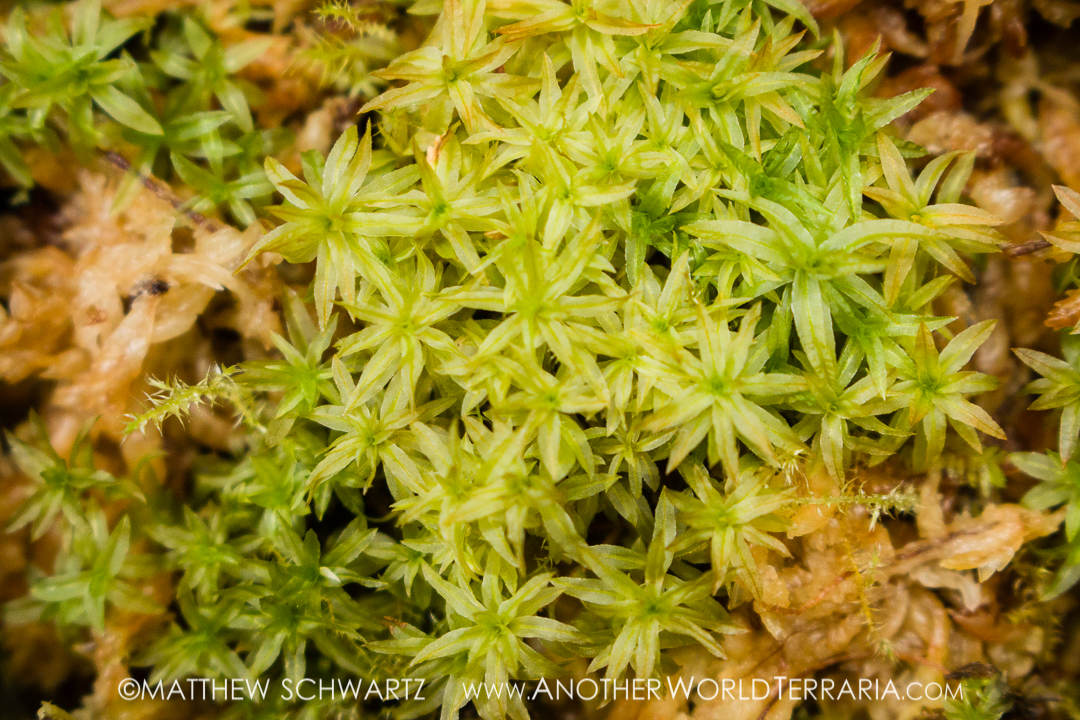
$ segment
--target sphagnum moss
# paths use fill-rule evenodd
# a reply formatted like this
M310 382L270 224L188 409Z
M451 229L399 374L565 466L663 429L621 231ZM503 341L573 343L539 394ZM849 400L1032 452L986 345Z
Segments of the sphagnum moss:
M942 154L913 176L906 161L925 153L889 128L928 95L920 90L881 100L871 92L887 60L874 49L848 66L839 36L825 37L796 0L652 2L648 0L516 0L417 2L411 13L436 16L427 41L401 55L390 8L321 7L324 31L302 56L340 91L368 101L327 152L293 153L281 134L260 128L252 113L264 100L241 72L268 51L273 39L226 40L194 12L165 13L162 23L114 18L91 0L79 0L72 15L12 12L0 61L0 165L25 189L34 183L21 151L36 143L66 143L85 159L97 149L130 155L129 193L151 172L185 187L186 209L265 228L245 260L315 264L310 287L283 295L288 338L272 336L277 355L218 370L198 384L155 381L154 407L132 418L127 432L143 433L207 400L235 409L241 452L196 466L182 505L139 469L124 479L94 468L91 447L80 438L67 461L47 446L9 437L15 462L36 487L9 525L62 538L51 574L31 571L29 596L7 604L8 624L40 619L99 633L133 615L160 615L159 629L132 645L131 665L148 668L151 682L189 677L289 679L320 676L424 678L426 696L388 706L395 717L459 716L472 684L550 678L571 670L647 678L676 670L688 646L725 658L726 638L791 606L777 570L798 549L793 538L820 531L829 516L869 539L882 513L914 511L912 497L894 487L865 495L852 482L889 457L937 477L947 463L981 451L980 432L1002 440L1003 429L975 400L998 379L964 368L995 327L990 320L959 330L934 304L957 280L974 282L973 263L1005 244L993 215L963 201L974 155ZM1024 349L1020 358L1046 376L1030 386L1042 408L1062 407L1061 456L1013 455L1013 464L1044 482L1024 498L1033 509L1067 508L1057 516L1022 515L1016 546L941 558L947 570L1000 570L1024 540L1050 533L1064 514L1067 557L1049 593L1061 593L1078 580L1079 466L1067 461L1076 444L1077 367ZM870 646L889 647L866 590L891 572L877 554L858 562L850 540L820 545L844 547ZM974 700L944 705L949 718L1000 717L1009 703L983 685ZM470 700L484 719L529 716L520 694ZM944 528L931 484L920 495L920 524ZM169 620L145 578L173 577L162 598L179 610ZM235 716L292 711L273 702L233 706ZM1068 225L1049 240L1075 252ZM337 700L296 712L344 711ZM970 578L926 579L970 590ZM834 512L862 505L869 517ZM1061 198L1075 215L1075 192Z

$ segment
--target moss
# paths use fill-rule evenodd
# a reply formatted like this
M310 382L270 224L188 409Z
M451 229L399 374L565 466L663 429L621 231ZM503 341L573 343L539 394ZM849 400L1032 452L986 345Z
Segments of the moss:
M1023 348L1020 359L1045 375L1035 410L1064 407L1058 456L1015 452L1017 419L993 404L1000 384L1013 396L1020 386L987 358L1013 331L1004 313L962 312L963 283L986 287L1016 229L981 203L987 170L975 152L925 151L905 136L928 91L878 92L889 59L853 35L823 33L805 6L788 0L673 3L533 0L321 7L303 19L215 5L131 20L82 0L70 7L11 12L0 62L0 165L24 191L36 183L40 148L64 147L113 179L82 175L83 191L66 199L62 246L15 255L10 307L0 318L12 378L51 369L60 384L36 421L8 436L20 500L8 530L25 533L27 594L5 605L7 624L49 623L88 641L100 677L87 713L123 712L117 684L135 667L154 684L194 677L268 679L274 687L308 678L423 679L424 695L378 706L394 716L525 717L538 706L514 695L470 697L477 682L538 681L559 676L651 679L676 673L749 678L834 673L958 683L949 670L989 660L1011 675L1030 675L1052 645L1050 620L1077 579L1075 483L1074 361ZM926 700L822 703L823 713L944 711L945 716L1001 717L1012 695L997 680L980 684L967 704ZM233 715L368 712L354 699L315 705L277 700L232 704ZM791 713L790 696L740 704L741 714ZM242 360L222 369L213 338L226 333ZM1065 261L1075 228L1066 223L1047 237ZM286 67L309 78L309 93L291 92ZM1024 482L1015 467L1043 481L1015 506ZM979 38L966 4L959 36ZM670 697L663 713L690 707Z

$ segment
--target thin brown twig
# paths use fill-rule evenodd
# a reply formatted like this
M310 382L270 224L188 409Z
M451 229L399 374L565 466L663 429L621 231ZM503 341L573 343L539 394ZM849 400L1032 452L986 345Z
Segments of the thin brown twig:
M1013 258L1031 254L1051 247L1051 243L1045 240L1040 239L1031 241L1024 243L1011 245L1004 250L1004 254L1008 257Z
M224 229L225 225L196 211L184 208L184 203L172 190L167 184L150 175L140 173L132 169L131 165L126 158L114 151L105 152L105 157L111 164L125 173L132 172L137 175L143 186L159 198L170 204L173 208L182 213L195 224L212 232L216 232Z

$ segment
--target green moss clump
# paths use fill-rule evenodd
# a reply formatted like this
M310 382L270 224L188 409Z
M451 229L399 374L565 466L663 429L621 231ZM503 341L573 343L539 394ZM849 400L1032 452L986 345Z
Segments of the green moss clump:
M813 18L795 1L514 0L419 2L410 12L438 16L424 44L398 55L397 36L343 4L321 10L342 34L324 37L307 54L346 95L370 98L328 152L286 153L281 136L252 123L259 94L237 76L269 47L262 40L226 44L191 14L170 15L140 65L117 48L149 24L114 19L82 0L70 32L59 15L38 35L14 12L0 68L6 78L0 161L24 185L31 182L14 143L57 135L85 155L96 148L127 153L137 173L155 173L189 189L186 209L267 226L246 260L314 264L311 283L284 296L287 337L275 336L275 358L242 362L193 385L158 382L154 408L133 419L128 432L143 432L205 399L236 410L241 453L198 462L181 504L154 482L118 481L75 452L70 460L15 439L18 465L39 486L15 521L40 533L64 517L64 538L53 575L32 578L29 596L8 606L12 620L49 619L102 632L114 617L160 613L174 600L177 614L130 659L155 681L188 677L413 677L427 681L426 698L393 706L397 717L458 717L473 683L552 678L569 669L645 679L677 668L675 648L696 647L725 658L725 636L747 631L747 607L772 608L777 566L792 553L800 511L828 504L910 512L914 501L901 491L864 496L850 480L884 461L937 472L945 454L981 452L980 433L1004 439L1002 427L972 399L996 387L997 379L965 368L995 327L989 320L955 332L933 304L955 281L975 281L971 261L1002 246L993 215L962 201L974 156L948 153L908 170L923 150L894 136L889 125L927 97L923 90L881 100L870 93L887 60L874 51L848 65L839 37L819 38ZM528 717L520 696L472 700L484 720ZM164 574L177 581L156 604L138 586ZM59 67L76 78L56 89L45 80Z

